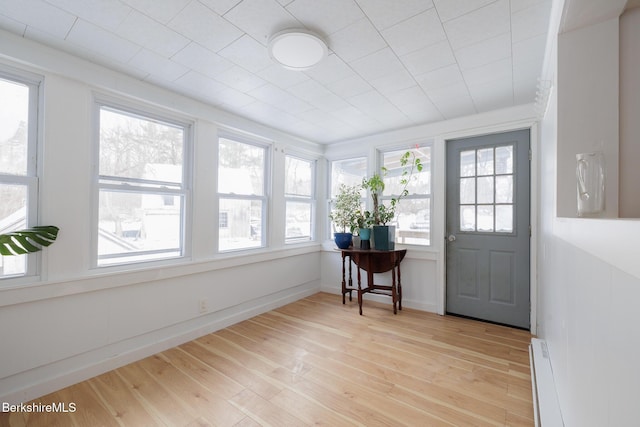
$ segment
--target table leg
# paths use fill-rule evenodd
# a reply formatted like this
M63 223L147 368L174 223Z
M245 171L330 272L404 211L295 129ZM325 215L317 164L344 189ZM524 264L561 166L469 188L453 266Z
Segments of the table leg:
M398 297L396 287L396 281L395 266L391 269L392 275L392 284L391 288L392 296L393 309L394 315L397 314L397 309L396 305Z
M398 294L399 310L402 310L402 291L401 278L400 265L399 262L397 267L398 271L397 278L398 282L397 284L398 288Z
M342 280L341 284L342 292L342 300L343 306L345 303L346 283L345 280L345 255L346 254L342 253Z
M362 315L362 311L363 295L361 284L361 277L360 268L358 264L357 269L358 293L359 314Z

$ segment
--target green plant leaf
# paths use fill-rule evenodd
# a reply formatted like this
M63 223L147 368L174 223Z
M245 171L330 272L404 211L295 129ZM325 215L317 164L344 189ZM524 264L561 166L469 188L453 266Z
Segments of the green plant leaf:
M13 231L5 234L0 234L0 254L6 256L18 255L36 252L47 246L51 245L56 239L58 234L59 228L55 226L36 226L26 229Z

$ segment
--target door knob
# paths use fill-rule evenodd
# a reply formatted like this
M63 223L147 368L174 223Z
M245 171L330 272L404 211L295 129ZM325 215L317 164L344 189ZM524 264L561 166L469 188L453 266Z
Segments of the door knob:
M447 239L450 242L452 242L456 240L456 236L454 235L449 235Z

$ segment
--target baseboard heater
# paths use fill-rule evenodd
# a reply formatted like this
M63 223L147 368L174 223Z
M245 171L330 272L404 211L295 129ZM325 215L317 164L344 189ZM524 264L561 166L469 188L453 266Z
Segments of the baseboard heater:
M544 340L533 338L531 342L529 349L534 409L535 423L535 427L563 427L564 425L561 413L552 370L551 363L546 343Z

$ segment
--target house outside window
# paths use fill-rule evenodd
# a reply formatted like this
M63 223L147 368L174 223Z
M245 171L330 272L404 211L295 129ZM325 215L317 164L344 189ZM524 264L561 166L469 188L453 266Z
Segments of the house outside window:
M40 78L17 71L13 72L0 67L0 234L36 225L37 215L37 198L38 178L37 173L38 111ZM36 275L38 254L24 255L0 256L0 280Z
M266 247L266 240L267 209L268 203L267 190L269 171L269 151L268 146L232 136L219 138L218 163L218 190L219 212L228 212L226 227L219 227L218 250L222 252Z
M285 192L286 214L285 243L293 243L303 241L309 241L314 239L315 215L315 162L310 160L303 159L287 155L285 158Z
M99 102L97 104L98 126L98 201L96 234L97 266L140 262L181 257L185 255L185 223L189 184L190 167L189 156L191 125L172 118Z
M407 187L409 194L402 198L396 209L395 219L388 225L396 225L396 231L395 242L402 244L421 245L425 246L430 245L431 213L431 146L427 145L422 146L418 145L410 149L422 163L423 167L421 172L414 170ZM401 181L403 168L400 164L400 159L407 150L386 151L381 153L381 163L387 171L384 181L386 186L384 192L380 201L388 205L391 198L396 197L401 193L402 189Z

